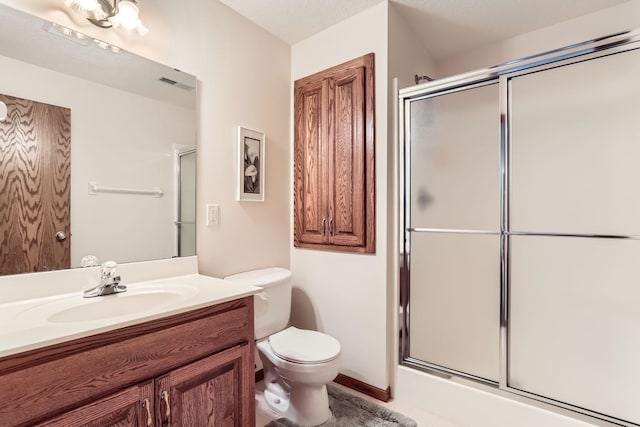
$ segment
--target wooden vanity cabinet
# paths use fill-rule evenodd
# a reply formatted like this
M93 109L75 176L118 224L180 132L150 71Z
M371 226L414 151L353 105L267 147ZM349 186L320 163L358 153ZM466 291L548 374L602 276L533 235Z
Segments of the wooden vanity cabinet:
M116 426L147 427L153 425L154 406L153 401L154 389L153 382L151 381L135 386L129 387L122 391L88 404L52 419L35 425L35 427L108 427Z
M375 197L374 54L369 54L296 81L294 85L295 136L294 149L294 243L296 247L368 253L375 253Z
M246 404L253 404L253 400L247 402L242 395L242 377L244 366L251 366L249 344L243 344L175 370L154 380L131 387L68 412L50 420L37 424L36 427L90 427L125 426L137 427L162 426L190 427L213 426L245 426L243 414Z
M169 425L177 427L188 426L196 427L203 426L242 426L253 425L253 420L247 425L248 419L241 425L243 406L247 402L243 402L240 378L246 365L254 365L248 350L248 344L225 351L218 355L210 357L173 371L168 374L157 379L156 383L157 397L161 400L156 403L158 410L157 426ZM255 404L252 395L251 405ZM168 418L170 423L166 424Z
M0 359L0 426L72 427L141 426L205 427L232 426L244 427L255 425L254 387L253 300L253 296L124 328Z

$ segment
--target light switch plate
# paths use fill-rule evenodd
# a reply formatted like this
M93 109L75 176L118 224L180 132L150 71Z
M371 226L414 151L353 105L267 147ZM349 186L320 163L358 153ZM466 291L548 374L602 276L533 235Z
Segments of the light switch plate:
M219 224L219 205L217 204L207 204L206 207L206 224L207 226L211 225L215 225Z

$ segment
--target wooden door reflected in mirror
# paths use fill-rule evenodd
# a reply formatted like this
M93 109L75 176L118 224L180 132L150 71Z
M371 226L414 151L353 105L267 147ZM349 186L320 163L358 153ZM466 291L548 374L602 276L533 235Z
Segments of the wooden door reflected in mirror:
M7 116L0 124L0 274L13 274L70 268L70 175L71 113L70 109L0 94L0 100L7 105Z

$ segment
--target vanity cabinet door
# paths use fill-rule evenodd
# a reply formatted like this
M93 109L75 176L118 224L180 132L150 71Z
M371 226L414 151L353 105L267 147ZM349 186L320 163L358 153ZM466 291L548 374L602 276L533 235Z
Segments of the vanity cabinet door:
M119 392L61 415L55 418L36 425L36 427L145 427L153 426L154 403L153 398L154 393L153 382L148 382L127 388Z
M156 379L156 396L157 426L168 427L219 427L236 426L241 427L253 425L255 421L254 394L254 377L252 355L250 344L246 343L205 358L173 371Z

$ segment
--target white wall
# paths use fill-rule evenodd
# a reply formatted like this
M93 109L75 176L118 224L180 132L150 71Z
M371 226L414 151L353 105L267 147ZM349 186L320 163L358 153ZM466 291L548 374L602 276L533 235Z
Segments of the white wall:
M0 56L0 69L12 78L0 80L0 93L71 109L71 266L78 267L82 257L91 254L103 261L110 259L123 262L170 258L174 251L174 181L173 144L189 142L195 144L192 133L196 118L195 111L122 91L12 59ZM103 186L138 188L161 187L165 194L160 198L147 196L112 194L88 195L88 181L94 181ZM127 123L127 132L122 132L120 126Z
M124 36L113 30L104 30L93 26L76 13L67 11L60 0L0 0L5 4L69 26L149 58L196 75L199 81L198 169L197 210L197 242L200 273L216 276L222 276L238 271L275 265L289 267L290 183L289 111L290 99L290 47L215 0L193 0L178 3L171 0L140 1L141 18L151 31L144 37L130 35ZM262 203L235 202L236 168L236 128L238 124L266 132L266 201ZM205 203L218 203L220 207L220 224L206 228L204 220Z
M197 180L198 184L197 241L200 272L219 277L245 270L273 266L289 267L290 163L289 130L290 76L290 47L218 2L210 0L182 2L177 8L174 1L164 0L160 4L176 39L167 42L171 53L164 62L180 64L180 58L187 60L184 69L195 74L200 80L200 115ZM237 125L266 132L265 170L266 186L264 202L235 202L236 188ZM206 203L220 204L219 225L205 227L204 208Z
M398 82L399 88L411 86L415 84L415 75L422 76L427 75L433 78L436 72L436 65L433 59L418 37L413 31L410 26L399 12L396 5L390 1L388 11L388 33L389 59L388 63L389 71L389 79L398 78Z
M340 372L383 389L388 386L387 280L386 275L387 248L387 6L384 2L292 46L291 69L291 82L306 76L371 52L375 52L376 194L376 254L369 255L291 248L291 258L294 286L292 324L318 330L331 334L341 342L342 348ZM291 140L293 145L293 123L291 129Z
M640 28L640 0L631 0L625 3L563 22L555 25L519 35L510 39L471 50L437 63L437 77L445 77L498 64L577 43L620 32Z

